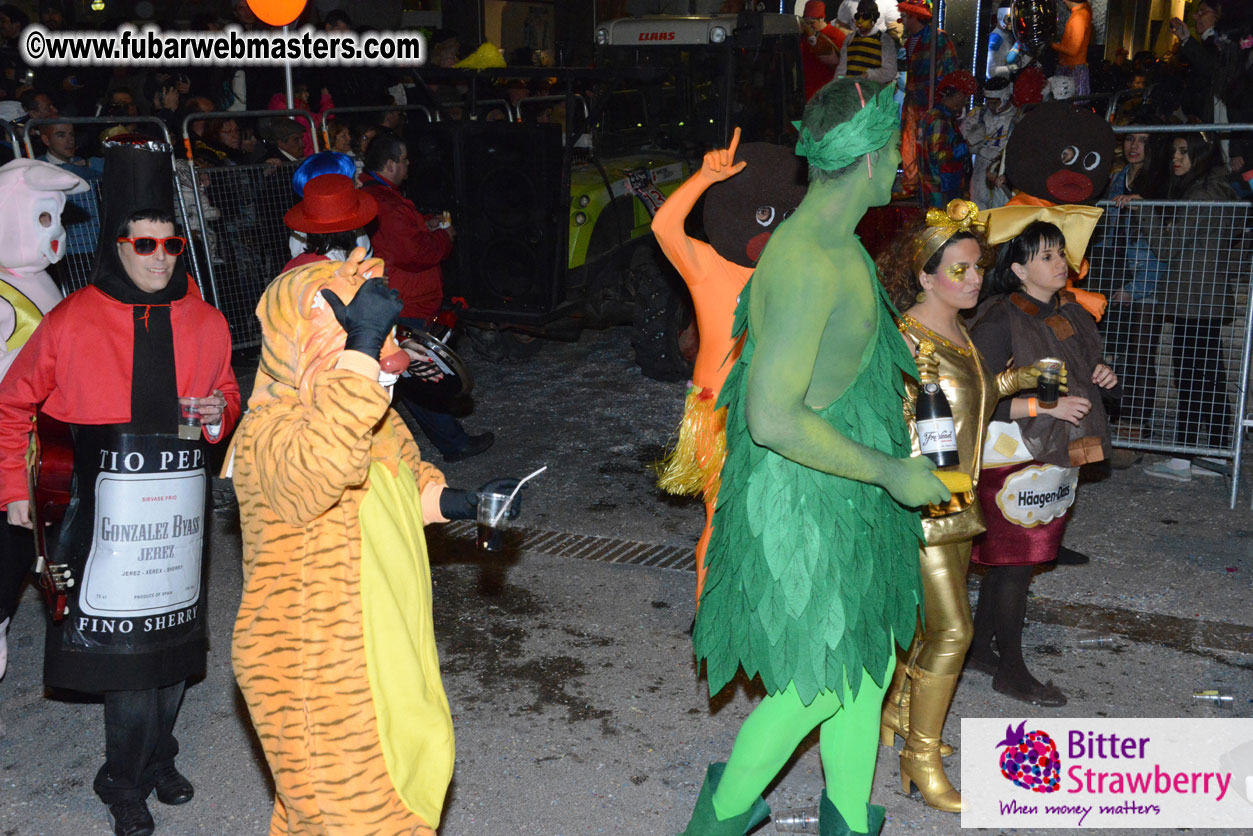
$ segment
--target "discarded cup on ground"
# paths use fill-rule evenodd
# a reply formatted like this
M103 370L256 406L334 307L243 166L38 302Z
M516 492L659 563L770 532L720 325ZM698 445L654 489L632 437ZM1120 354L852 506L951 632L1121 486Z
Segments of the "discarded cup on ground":
M785 833L819 834L819 824L818 807L814 805L808 807L787 809L781 810L771 816L776 832Z
M1224 691L1213 689L1194 691L1193 698L1212 702L1218 708L1229 709L1234 707L1234 697Z
M199 410L199 402L203 399L192 397L179 397L179 411L178 432L179 438L186 440L195 440L201 438L201 420Z
M503 549L503 531L510 525L507 510L512 495L496 493L480 493L476 510L477 530L476 547L485 551L499 551Z
M1047 357L1039 360L1036 364L1042 371L1037 382L1037 399L1039 407L1048 408L1056 407L1060 394L1060 379L1064 364L1062 360L1057 358Z

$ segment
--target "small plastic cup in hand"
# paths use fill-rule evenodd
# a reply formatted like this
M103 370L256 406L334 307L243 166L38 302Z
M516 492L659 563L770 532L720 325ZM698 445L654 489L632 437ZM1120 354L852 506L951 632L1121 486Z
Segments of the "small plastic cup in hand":
M199 398L191 397L179 397L179 411L178 434L181 439L188 440L195 440L200 438L202 433L201 426L201 419L199 411Z
M503 550L503 532L510 524L507 508L511 497L507 494L489 493L480 493L477 506L477 532L476 547L482 550L493 552Z

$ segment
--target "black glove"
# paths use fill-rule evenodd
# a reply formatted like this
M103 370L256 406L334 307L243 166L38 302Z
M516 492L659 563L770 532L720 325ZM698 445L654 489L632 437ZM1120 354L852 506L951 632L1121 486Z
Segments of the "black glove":
M519 480L506 478L493 480L485 484L475 491L447 488L440 494L440 514L448 520L469 519L476 519L480 494L510 494L517 485ZM506 514L507 519L512 520L520 516L521 496L519 492L513 499Z
M348 305L344 304L334 292L328 289L322 290L322 296L330 306L334 316L347 333L345 349L358 351L378 360L384 341L394 326L403 306L397 291L388 288L381 277L366 280Z

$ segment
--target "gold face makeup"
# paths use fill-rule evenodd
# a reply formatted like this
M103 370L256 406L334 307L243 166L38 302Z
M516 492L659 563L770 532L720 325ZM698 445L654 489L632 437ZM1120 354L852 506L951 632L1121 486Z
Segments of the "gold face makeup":
M959 283L964 281L971 266L964 263L955 263L944 267L944 273L953 281Z

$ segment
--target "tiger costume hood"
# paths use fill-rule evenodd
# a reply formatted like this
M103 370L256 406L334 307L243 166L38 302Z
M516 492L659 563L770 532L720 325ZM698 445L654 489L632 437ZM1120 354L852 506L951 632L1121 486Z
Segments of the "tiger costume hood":
M311 405L313 380L318 374L335 366L344 350L346 335L321 293L324 289L333 291L345 305L350 303L365 280L383 275L383 261L377 258L366 258L365 249L357 247L343 263L329 260L310 263L283 273L269 285L258 304L256 314L262 324L263 340L255 386L249 402L250 409L294 391L302 404ZM380 383L387 387L395 382L396 373L408 366L408 359L393 337L389 337L382 351Z

